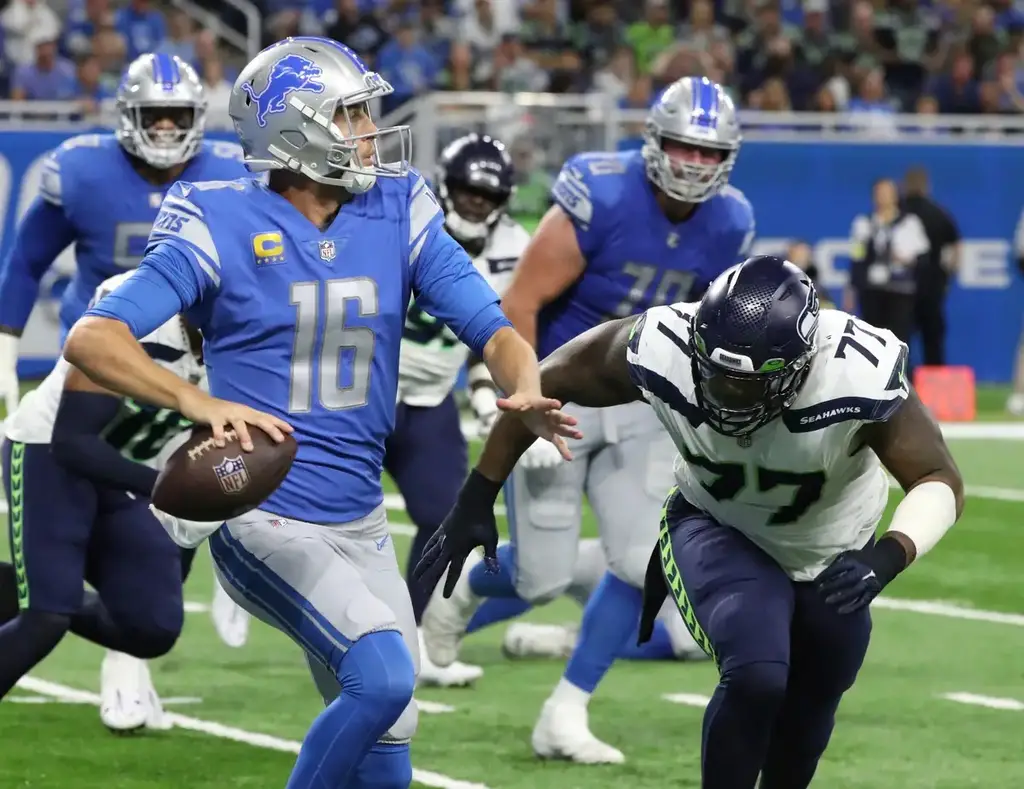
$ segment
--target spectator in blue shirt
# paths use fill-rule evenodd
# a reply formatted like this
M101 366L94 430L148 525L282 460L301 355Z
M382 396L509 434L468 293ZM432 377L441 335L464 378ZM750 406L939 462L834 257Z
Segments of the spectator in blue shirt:
M116 27L125 39L128 47L127 57L130 62L142 54L153 51L166 38L166 25L163 15L151 7L150 0L131 0L130 4L116 13Z
M76 97L78 88L74 65L68 60L58 56L56 40L43 40L35 43L35 60L30 64L20 66L15 70L12 85L11 98L15 100L48 100L52 101L69 100Z
M115 92L103 82L101 65L97 57L88 54L80 60L77 67L78 97L83 100L87 112L91 114L98 111L100 102L109 98L113 98Z
M377 70L394 87L394 93L382 100L382 110L386 113L418 95L432 89L436 84L441 71L442 65L428 48L419 43L415 21L408 17L400 21L395 37L380 50L377 63Z
M77 59L91 52L91 40L96 31L102 28L113 26L115 17L108 0L84 0L84 2L74 3L69 8L62 41L62 53L72 59Z
M198 67L193 20L183 11L174 7L167 14L168 31L167 36L153 51L172 56L177 56L194 67Z

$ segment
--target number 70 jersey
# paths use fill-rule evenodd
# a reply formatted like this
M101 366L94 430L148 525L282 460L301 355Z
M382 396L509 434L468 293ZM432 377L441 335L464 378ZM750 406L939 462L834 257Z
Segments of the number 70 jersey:
M808 377L794 402L782 415L744 439L719 434L707 424L697 406L689 345L691 323L698 304L679 304L651 309L638 318L626 352L631 376L672 437L679 452L675 470L678 489L686 500L721 523L739 530L775 560L796 581L813 580L841 551L863 547L873 534L887 504L889 480L877 457L857 434L861 425L889 420L908 397L907 346L887 330L876 328L838 310L821 310L816 351Z

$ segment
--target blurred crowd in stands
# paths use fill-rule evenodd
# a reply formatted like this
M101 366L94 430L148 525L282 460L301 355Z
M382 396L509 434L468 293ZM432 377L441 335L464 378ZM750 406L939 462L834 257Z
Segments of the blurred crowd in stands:
M600 0L258 0L264 44L291 35L326 35L345 43L369 60L396 87L389 109L431 90L545 91L567 93L602 92L625 108L646 108L661 87L684 75L703 74L724 84L742 106L764 110L865 113L882 121L893 112L988 114L1024 112L1024 3L1020 0ZM0 5L0 95L18 99L99 101L114 94L124 65L140 53L154 50L176 54L194 64L209 89L211 103L223 102L244 55L223 45L221 34L227 27L245 33L245 18L226 0L199 0L182 5L191 10L206 8L208 27L199 29L189 12L148 0L8 0Z

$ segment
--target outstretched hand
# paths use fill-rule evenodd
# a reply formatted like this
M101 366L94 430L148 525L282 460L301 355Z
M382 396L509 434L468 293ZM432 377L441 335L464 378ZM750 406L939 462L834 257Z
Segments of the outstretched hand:
M563 459L572 460L572 455L565 438L581 439L583 434L576 426L578 422L577 418L561 411L562 403L557 400L539 395L516 393L508 397L497 399L497 407L503 411L516 413L523 422L535 435L552 443L558 450Z

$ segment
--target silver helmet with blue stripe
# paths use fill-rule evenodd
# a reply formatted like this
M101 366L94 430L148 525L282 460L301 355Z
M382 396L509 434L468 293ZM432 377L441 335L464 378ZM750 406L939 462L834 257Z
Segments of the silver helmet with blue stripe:
M407 174L411 152L411 132L407 125L379 129L371 119L369 101L392 94L393 87L377 73L371 71L351 49L331 39L314 37L296 37L283 40L263 50L240 73L231 92L229 112L245 154L246 163L252 172L286 169L320 183L342 187L354 193L365 192L375 184L377 177L399 177ZM381 142L398 151L398 161L386 164L381 160Z
M665 89L650 110L646 123L642 151L649 179L671 198L687 203L702 203L717 194L727 183L742 141L735 105L722 86L704 77L684 77Z
M207 105L204 89L194 69L179 57L165 54L143 54L129 65L117 90L116 103L118 114L117 139L125 151L158 169L166 169L188 161L197 153L202 143Z

